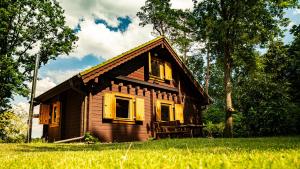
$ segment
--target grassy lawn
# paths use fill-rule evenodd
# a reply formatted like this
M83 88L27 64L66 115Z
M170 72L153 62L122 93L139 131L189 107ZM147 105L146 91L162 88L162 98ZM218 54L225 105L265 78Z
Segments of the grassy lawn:
M81 169L90 168L153 168L157 169L164 168L211 168L215 169L220 168L276 168L281 169L296 168L300 169L300 137L277 137L275 138L246 138L224 139L206 139L202 138L184 139L164 139L156 141L108 144L101 144L89 145L77 143L78 144L53 144L47 143L17 144L0 144L0 168L71 168L79 168Z

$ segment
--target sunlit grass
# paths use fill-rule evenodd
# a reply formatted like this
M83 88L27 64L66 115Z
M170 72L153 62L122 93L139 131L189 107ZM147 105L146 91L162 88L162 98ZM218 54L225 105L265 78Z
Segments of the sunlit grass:
M72 144L51 144L43 143L21 144L0 144L0 168L78 168L82 169L87 168L177 168L256 168L276 168L280 169L295 168L300 168L300 137L277 137L275 138L259 138L219 139L206 139L202 138L184 139L164 139L156 141L124 143L87 145L82 143Z

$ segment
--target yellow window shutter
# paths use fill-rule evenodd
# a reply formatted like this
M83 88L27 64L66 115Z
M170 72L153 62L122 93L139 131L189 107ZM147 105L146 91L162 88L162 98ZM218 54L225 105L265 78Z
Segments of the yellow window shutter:
M164 79L164 65L163 64L159 64L160 74L160 78L163 79Z
M183 108L183 104L175 104L175 120L179 120L181 124L182 123L184 122Z
M129 114L130 112L129 117L131 119L133 119L134 115L134 104L133 99L130 99L129 102Z
M170 120L170 121L174 121L174 116L173 105L170 105L169 108L170 116L169 114Z
M148 52L148 59L149 73L151 73L152 72L151 67L151 54L152 53Z
M161 121L161 104L159 100L157 100L156 103L156 121Z
M40 104L39 120L39 124L49 124L49 120L50 106L49 104Z
M103 118L106 119L113 119L115 112L115 98L114 94L110 93L105 93L104 96L103 112Z
M165 62L165 79L168 80L172 80L172 71L171 64L167 62Z
M144 99L140 98L136 98L136 120L139 121L143 121L144 119L145 110L144 107Z

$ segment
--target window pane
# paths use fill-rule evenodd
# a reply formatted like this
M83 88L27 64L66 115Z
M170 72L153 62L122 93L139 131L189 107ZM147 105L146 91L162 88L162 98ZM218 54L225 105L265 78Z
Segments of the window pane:
M170 116L169 118L170 115L169 110L170 112L169 105L161 105L161 120L164 121L170 121Z
M160 63L158 61L154 60L152 60L151 65L151 71L153 72L151 72L153 76L161 77L160 76L160 66L159 68Z
M121 99L116 99L116 117L119 118L129 118L129 100Z

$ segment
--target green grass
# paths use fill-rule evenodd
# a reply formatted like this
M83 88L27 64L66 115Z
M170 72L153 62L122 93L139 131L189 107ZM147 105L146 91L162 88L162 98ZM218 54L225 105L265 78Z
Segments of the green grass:
M51 144L43 143L21 144L0 144L0 168L71 168L78 168L82 169L89 168L153 168L157 169L164 168L195 168L199 169L210 168L216 169L221 168L256 168L260 169L267 168L276 168L281 169L296 168L300 169L300 137L277 137L275 138L246 138L224 139L206 139L202 138L184 139L164 139L156 141L109 144L97 144L93 145L81 144Z

